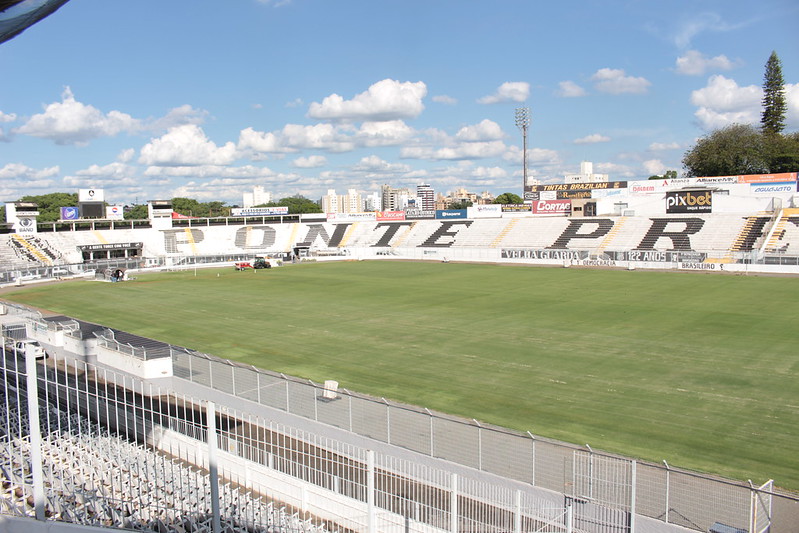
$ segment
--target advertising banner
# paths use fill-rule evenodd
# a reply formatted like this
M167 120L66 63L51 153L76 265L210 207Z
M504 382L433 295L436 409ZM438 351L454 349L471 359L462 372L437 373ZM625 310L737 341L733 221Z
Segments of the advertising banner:
M106 219L111 220L123 220L124 218L123 209L123 205L115 205L111 206L106 206Z
M327 213L327 222L349 222L371 220L376 220L376 212L359 212L357 213Z
M79 202L104 202L104 189L79 189Z
M540 200L532 204L532 210L533 214L567 215L567 214L571 213L571 200Z
M400 221L405 220L406 214L404 211L376 211L376 221Z
M589 190L564 190L562 191L557 191L557 199L561 200L568 199L587 199L592 198L593 191Z
M797 185L795 181L791 182L773 183L750 183L750 192L754 195L767 195L785 193L797 193Z
M672 191L666 193L666 213L710 213L712 210L712 195L711 191Z
M72 220L77 220L80 218L79 213L79 207L60 207L60 216L61 220L67 221Z
M501 204L490 204L486 205L475 205L467 208L467 217L471 219L480 218L500 218L502 215L502 208Z
M289 210L288 206L275 206L273 207L264 207L242 208L235 208L231 209L231 216L236 217L259 216L289 215Z
M416 208L410 208L405 211L405 220L413 220L432 219L436 218L436 210L427 210Z
M523 200L524 202L528 202L535 201L540 199L540 192L536 191L525 191Z
M556 200L557 198L557 191L540 191L538 194L538 198L535 199L537 200Z
M739 183L776 183L793 181L795 182L799 173L795 172L788 173L767 174L761 175L746 175L738 176Z
M467 217L467 213L466 209L450 209L448 210L436 210L436 219L464 219Z
M501 209L502 213L531 213L532 209L530 204L502 204Z
M13 226L13 228L17 234L33 234L37 233L37 226L35 218L29 217L20 216L17 221Z
M589 183L549 184L534 185L530 186L530 191L566 191L583 190L606 189L619 189L627 187L627 181L615 181L613 182L593 182Z

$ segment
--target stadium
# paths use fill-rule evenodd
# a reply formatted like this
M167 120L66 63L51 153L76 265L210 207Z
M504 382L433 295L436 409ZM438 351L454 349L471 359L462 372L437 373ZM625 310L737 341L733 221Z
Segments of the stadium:
M437 212L409 211L313 215L249 213L245 216L203 219L175 219L169 201L151 202L148 220L80 217L38 224L36 205L8 204L9 224L2 238L0 283L13 290L3 307L3 427L1 520L9 530L44 523L48 529L112 527L147 531L582 532L644 532L781 533L799 530L799 500L772 480L738 481L671 465L629 457L508 428L339 386L334 379L317 382L178 345L166 331L191 329L191 324L163 324L165 338L152 338L100 320L43 311L17 303L57 279L75 280L55 287L79 286L88 299L114 298L106 289L136 287L151 275L161 283L202 276L282 280L290 273L388 263L411 270L420 264L549 267L574 282L579 273L599 268L626 273L674 272L682 276L793 276L799 273L799 207L795 175L737 176L607 184L566 184L527 191L528 205L492 205ZM48 354L37 357L12 347L17 339L37 340ZM275 273L248 269L261 256ZM355 343L360 330L355 323L347 342ZM780 413L789 418L796 408L787 405Z

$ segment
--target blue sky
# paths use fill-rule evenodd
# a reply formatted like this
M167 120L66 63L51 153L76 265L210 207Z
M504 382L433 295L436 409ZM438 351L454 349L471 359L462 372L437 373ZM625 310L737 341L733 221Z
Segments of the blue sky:
M513 119L516 107L530 107L532 119L528 135L528 174L544 182L560 182L586 159L612 180L644 179L671 169L682 172L681 158L699 137L730 123L759 123L764 66L773 49L780 56L788 97L788 132L799 128L799 5L794 0L588 1L541 2L530 0L136 0L71 0L54 14L0 46L0 202L14 201L24 195L102 188L109 203L130 203L181 196L240 205L243 193L260 184L276 198L298 194L317 200L329 189L374 192L384 183L403 188L426 182L444 194L461 186L473 192L522 192L522 137Z

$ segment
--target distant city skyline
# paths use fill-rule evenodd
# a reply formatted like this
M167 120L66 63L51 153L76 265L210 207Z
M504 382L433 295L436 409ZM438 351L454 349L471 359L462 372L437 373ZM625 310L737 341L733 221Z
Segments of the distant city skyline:
M678 2L535 3L524 0L477 2L407 0L403 3L294 0L237 0L221 6L200 1L112 3L102 0L83 0L69 3L17 37L0 45L0 202L12 202L24 196L104 188L108 202L121 205L179 196L240 206L244 194L262 186L274 200L298 194L317 201L330 189L355 190L363 197L378 193L383 184L414 190L422 182L443 193L461 188L476 192L522 194L522 135L516 123L516 108L529 108L528 177L546 183L561 182L585 161L593 161L593 173L615 180L639 180L671 170L682 173L682 157L701 135L733 123L759 124L764 66L773 50L781 59L788 105L786 132L799 130L799 41L795 30L799 6L790 0Z

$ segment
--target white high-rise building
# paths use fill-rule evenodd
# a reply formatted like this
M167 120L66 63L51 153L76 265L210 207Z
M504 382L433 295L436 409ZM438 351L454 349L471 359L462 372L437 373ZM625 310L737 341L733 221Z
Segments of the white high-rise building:
M588 161L583 161L580 165L580 174L571 174L565 175L564 183L568 184L571 183L590 183L609 182L608 174L597 174L593 173L593 163Z
M272 202L272 197L271 193L264 190L264 187L260 186L255 186L252 193L244 193L243 195L242 208L248 208Z
M347 194L343 195L337 195L334 189L330 189L322 198L322 208L325 213L354 213L363 211L363 204L361 196L356 189L348 189Z
M430 185L426 184L418 184L417 187L416 195L419 200L421 205L417 206L422 209L427 210L435 210L435 191Z

